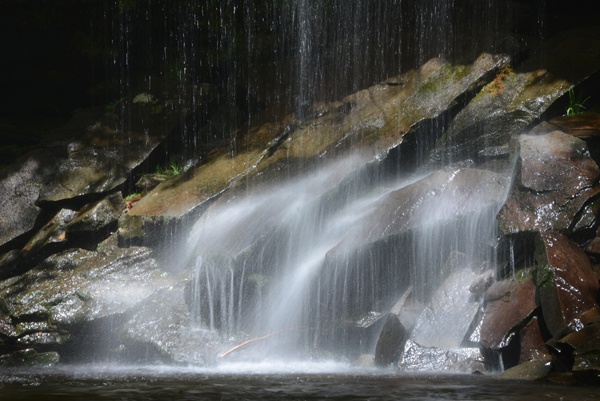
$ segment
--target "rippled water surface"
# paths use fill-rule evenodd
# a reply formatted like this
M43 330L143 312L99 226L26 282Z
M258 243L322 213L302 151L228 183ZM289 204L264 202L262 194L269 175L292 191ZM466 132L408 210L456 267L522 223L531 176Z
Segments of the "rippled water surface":
M281 364L225 365L211 369L159 367L79 366L65 366L48 369L24 370L0 370L0 400L218 400L389 400L595 400L600 399L600 387L572 387L533 382L505 381L493 376L422 374L416 375L398 375L391 371L354 369L330 363L309 363L290 365Z

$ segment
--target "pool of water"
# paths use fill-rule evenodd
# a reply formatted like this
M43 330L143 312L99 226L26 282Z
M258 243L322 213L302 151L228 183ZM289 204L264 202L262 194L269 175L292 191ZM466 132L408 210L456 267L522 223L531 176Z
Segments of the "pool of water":
M280 364L242 364L222 365L212 369L154 366L79 365L60 366L44 369L0 370L0 400L229 400L469 400L600 400L600 388L564 386L543 382L525 382L500 379L496 376L422 374L398 374L391 370L353 368L333 363L305 363L292 365Z

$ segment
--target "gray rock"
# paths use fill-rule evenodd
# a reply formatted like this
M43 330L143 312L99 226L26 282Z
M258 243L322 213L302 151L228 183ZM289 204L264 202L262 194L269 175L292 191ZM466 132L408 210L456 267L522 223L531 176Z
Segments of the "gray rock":
M94 204L88 205L78 212L76 217L66 225L65 230L68 237L93 234L98 232L108 226L112 223L116 223L118 218L126 207L125 203L120 192L116 192L99 201Z
M435 347L424 347L409 339L405 345L404 349L398 364L398 372L409 371L437 371L435 372L443 371L469 373L477 371L482 372L486 371L484 364L483 358L478 348L460 348L449 350L440 349Z
M546 377L552 368L552 364L550 360L535 360L526 362L508 369L499 375L501 378L506 379L533 380L537 380Z
M46 149L39 149L26 154L11 165L0 171L0 246L5 244L35 228L41 209L34 204L38 199L41 191L48 186L53 179L61 159L52 152Z
M444 282L436 292L421 314L411 335L412 340L425 347L434 347L447 350L459 348L468 332L479 308L479 303L472 300L469 288L476 275L469 270L460 269L454 271Z
M407 332L396 315L392 313L389 313L379 336L376 347L375 356L375 366L385 367L390 365L394 361L401 350L401 348L406 340Z

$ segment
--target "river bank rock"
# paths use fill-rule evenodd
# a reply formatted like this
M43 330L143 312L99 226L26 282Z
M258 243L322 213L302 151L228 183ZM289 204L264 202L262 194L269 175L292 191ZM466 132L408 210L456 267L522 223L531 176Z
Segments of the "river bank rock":
M375 365L381 367L387 367L396 359L407 336L407 332L396 315L390 312L387 317L377 342L375 354Z
M516 140L518 164L516 176L516 184L510 196L498 214L500 228L505 235L526 231L558 231L569 232L577 222L575 218L589 200L600 192L600 185L598 181L600 170L592 158L584 141L559 131L554 131L548 134L538 136L522 135Z
M411 340L407 341L398 363L398 372L431 371L444 371L468 373L479 372L485 372L484 360L478 348L461 348L449 350L441 349L434 347L424 347Z

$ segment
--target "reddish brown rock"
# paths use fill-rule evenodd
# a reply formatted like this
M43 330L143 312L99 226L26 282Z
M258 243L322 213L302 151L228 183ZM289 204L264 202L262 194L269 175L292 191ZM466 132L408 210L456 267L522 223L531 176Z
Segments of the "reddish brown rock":
M481 342L486 348L497 349L505 347L510 339L513 330L527 318L534 310L538 306L536 302L535 292L536 288L532 280L532 271L528 270L521 273L514 278L501 281L496 283L489 288L485 295L487 302L484 318L481 330Z
M574 360L573 371L575 372L592 370L593 371L600 371L600 324L594 324L581 331L586 335L581 335L581 339L578 343L573 354Z
M596 299L599 287L597 278L592 268L589 260L580 248L561 234L549 232L539 234L536 240L536 257L538 264L538 271L537 282L543 314L548 328L552 335L556 335L568 327L573 330L582 328L581 315L596 306Z
M551 357L545 344L539 327L538 318L534 316L529 323L522 329L520 331L521 348L520 363L536 360L549 360Z
M498 215L501 230L507 235L524 231L571 231L576 223L575 219L588 200L600 192L600 186L597 181L600 174L600 170L592 158L584 141L559 131L555 131L545 135L521 135L518 140L518 157L520 168L517 177L517 184Z
M600 136L600 114L590 112L572 116L564 116L556 117L550 120L548 123L568 134L581 138L588 138Z

